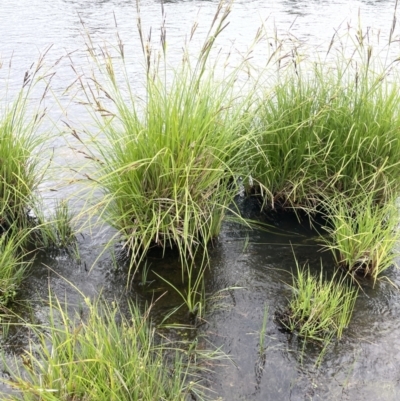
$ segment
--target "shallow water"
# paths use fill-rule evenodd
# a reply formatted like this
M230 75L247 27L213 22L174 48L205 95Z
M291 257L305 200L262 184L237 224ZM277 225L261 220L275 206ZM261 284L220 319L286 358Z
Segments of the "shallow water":
M303 362L299 361L299 345L295 339L280 331L273 319L274 311L282 307L290 294L291 270L295 268L294 253L301 264L307 262L317 270L322 260L328 271L332 264L328 254L319 252L314 235L306 223L298 224L292 215L277 216L273 221L258 213L257 204L238 198L243 212L275 226L272 232L258 230L250 231L227 221L211 253L211 269L207 273L208 310L206 316L207 323L200 327L197 335L206 334L214 346L220 346L232 357L233 363L215 369L215 374L207 378L218 399L231 400L400 400L400 294L394 285L400 285L400 274L393 269L388 275L391 282L380 281L374 288L365 283L356 305L352 321L341 342L331 345L320 368L314 366L319 349L309 349ZM73 92L63 92L77 78L70 66L72 57L75 66L86 72L90 65L86 57L80 18L98 43L115 40L114 12L120 34L126 44L132 76L140 79L141 52L136 29L136 10L134 1L122 0L97 1L37 0L2 0L0 12L0 52L4 63L0 78L7 85L10 95L19 88L26 70L49 45L53 45L46 58L49 67L56 63L53 91L60 101L61 108L49 96L47 104L51 120L44 127L55 132L64 130L63 119L71 125L91 124L84 108L71 99ZM220 39L219 45L226 51L244 52L263 20L268 31L284 36L290 31L293 36L325 52L335 29L345 29L348 25L357 26L359 15L363 26L381 30L381 42L387 40L392 22L394 1L302 1L278 0L274 2L241 0L236 2L229 18L230 24ZM60 297L66 295L70 304L78 306L81 302L79 290L87 296L95 296L101 292L108 298L151 300L169 290L166 285L150 273L145 284L138 282L129 289L125 288L125 273L123 269L115 270L113 258L107 254L97 258L111 234L108 230L79 238L81 261L77 261L63 253L41 256L25 286L20 298L28 299L35 319L45 323L47 308L41 301L48 295L49 288ZM215 12L216 1L165 1L168 50L172 62L179 62L182 47L194 21L199 20L198 37L192 46L198 48ZM80 162L57 134L52 145L57 149L55 160L62 166L42 188L51 205L49 188L57 189L57 198L71 195L71 187L59 187L57 182L61 177L66 183L71 177L64 165ZM147 0L140 2L145 30L152 25L156 44L161 20L160 1ZM152 254L149 259L152 269L164 272L168 279L175 280L181 276L174 255L161 260L160 255ZM176 296L170 293L157 302L154 318L159 323L167 310L180 302ZM265 357L258 354L258 341L265 305L269 309L266 339ZM22 332L13 335L5 346L9 351L20 348L27 341ZM255 63L262 65L265 52L255 52ZM224 297L214 298L218 291L231 287L242 287L224 292ZM10 75L5 70L12 54L12 64ZM178 318L185 322L184 314Z

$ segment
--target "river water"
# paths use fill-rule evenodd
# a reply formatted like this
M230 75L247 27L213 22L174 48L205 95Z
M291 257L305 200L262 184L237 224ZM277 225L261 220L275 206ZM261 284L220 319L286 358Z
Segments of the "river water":
M299 224L289 215L276 216L273 220L260 214L255 203L238 198L243 213L274 225L275 231L248 230L227 221L211 254L212 267L207 274L207 290L209 294L207 321L196 335L205 335L215 346L220 347L232 358L232 363L217 367L207 379L216 399L260 401L301 400L400 400L400 297L396 285L400 285L400 274L394 269L388 273L390 281L380 281L374 288L365 284L357 302L352 321L342 340L329 348L321 366L315 367L316 349L309 349L303 361L299 361L299 346L295 339L280 331L273 319L274 311L284 305L290 294L290 272L295 266L293 253L303 263L308 262L317 270L322 257L325 268L333 264L328 255L320 252L313 233L305 224ZM136 26L137 16L135 0L0 0L0 53L3 64L0 76L1 85L12 95L20 87L25 71L50 46L45 65L57 73L52 82L52 95L46 101L49 117L44 127L56 134L52 146L57 149L54 160L61 166L42 188L44 197L50 199L49 188L60 198L70 196L72 188L58 185L57 180L69 181L69 173L64 167L75 162L76 154L71 152L60 135L65 129L64 120L71 125L90 127L91 120L71 90L64 92L77 78L71 67L72 60L77 71L87 73L91 67L85 51L83 29L89 32L96 44L115 43L115 20L133 72L140 70L142 59ZM237 55L244 54L262 23L269 34L302 42L317 53L326 51L335 32L344 32L360 23L364 30L373 29L383 44L388 40L393 20L395 1L283 0L270 1L254 0L237 0L229 17L230 24L219 39L218 46ZM70 304L79 304L80 296L72 288L70 282L90 297L102 292L107 297L152 299L153 294L167 290L162 282L154 281L145 292L138 284L126 290L123 272L114 269L111 255L98 256L110 234L107 230L80 236L81 258L80 263L63 253L43 256L35 266L35 271L25 284L21 297L29 299L36 319L45 323L47 310L39 301L47 296L49 287L60 296L67 294ZM207 31L217 7L217 1L168 0L164 4L169 58L179 63L183 46L195 21L200 23L192 48L196 49ZM152 26L153 40L157 44L162 19L161 4L159 0L142 0L140 5L145 32ZM163 260L157 255L150 255L152 269L167 272L169 279L179 275L179 269L172 257ZM266 305L268 309L265 356L261 358L258 352L259 334ZM155 322L178 301L172 295L163 299L155 313ZM22 333L15 333L6 349L23 346L26 340ZM254 57L254 62L262 66L266 56L262 49ZM224 292L225 296L213 301L213 294L233 286L241 288ZM398 42L394 42L391 52L395 58L399 54ZM1 91L1 100L8 101L7 97ZM150 275L149 280L157 279Z

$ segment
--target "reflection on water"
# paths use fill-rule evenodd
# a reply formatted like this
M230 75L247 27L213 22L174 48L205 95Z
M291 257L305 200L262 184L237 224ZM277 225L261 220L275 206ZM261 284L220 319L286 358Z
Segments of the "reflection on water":
M233 363L217 369L209 380L217 395L226 400L394 400L400 400L400 298L396 285L400 285L400 275L395 271L390 273L390 282L380 282L374 289L365 287L358 301L352 322L342 341L329 349L325 361L319 369L314 367L316 350L310 350L310 357L299 364L296 339L279 331L273 320L273 311L284 304L289 295L290 271L295 267L293 252L301 263L309 262L318 269L321 257L329 270L329 255L320 253L308 228L283 219L279 222L282 229L289 227L292 234L283 237L280 230L273 233L258 231L250 232L227 222L212 254L212 265L207 278L210 297L221 289L237 285L242 288L231 292L207 315L207 323L202 329L216 346L221 346L233 358ZM28 67L48 45L53 45L47 60L49 66L63 57L54 68L57 73L53 81L53 91L60 98L61 108L49 98L48 107L54 122L59 126L66 118L72 125L88 121L84 110L76 105L64 91L77 78L70 65L69 53L81 73L90 68L84 49L81 20L98 43L115 40L115 20L121 36L126 44L128 61L133 67L141 63L141 52L136 29L136 6L133 0L18 0L1 0L0 22L1 54L3 62L13 58L10 78L4 64L0 74L1 83L7 82L9 91L17 90ZM326 49L335 29L357 26L360 17L363 26L381 30L381 42L387 40L393 17L394 1L340 0L311 1L279 0L269 2L262 0L237 0L229 18L230 24L220 39L219 46L241 52L249 45L259 26L264 23L268 32L284 35L288 32L311 45L322 45ZM45 266L49 266L72 282L88 295L95 295L102 288L107 297L141 296L145 300L151 300L153 291L144 292L139 286L126 290L123 273L113 271L111 258L105 255L92 271L88 271L106 239L99 236L95 240L88 238L82 239L82 263L76 263L65 255L47 256L26 284L26 294L38 299L47 295L47 282L60 295L66 292L73 303L79 303L79 299L66 281ZM198 35L200 44L214 15L217 2L213 0L165 0L168 50L171 60L179 62L184 44L195 20L199 21ZM156 44L162 19L160 1L142 0L140 4L145 32L153 26L153 39ZM265 359L260 361L258 353L258 334L261 326L265 304L269 305ZM60 140L59 163L74 163L74 155ZM163 260L163 265L172 279L179 271L171 260ZM162 292L169 289L153 276L152 290ZM177 300L172 297L160 307L158 314L163 313ZM160 261L154 256L152 263L160 268ZM43 313L39 307L35 313L42 317Z

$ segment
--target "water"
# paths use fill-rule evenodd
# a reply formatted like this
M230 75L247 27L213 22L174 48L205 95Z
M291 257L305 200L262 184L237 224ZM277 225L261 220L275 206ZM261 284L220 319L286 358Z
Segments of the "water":
M227 400L398 400L400 396L400 299L396 285L400 285L400 274L394 270L389 272L390 282L380 281L373 289L366 285L359 297L351 324L340 343L331 345L320 368L315 368L314 363L318 350L310 349L302 364L299 360L298 345L295 339L280 331L273 319L274 311L284 305L289 294L290 272L295 266L293 253L301 263L308 262L318 269L321 257L327 270L333 265L328 255L318 252L314 236L306 224L299 225L289 216L281 216L273 222L280 228L273 233L255 230L251 232L232 223L226 223L211 255L212 267L207 274L207 288L209 295L207 322L199 331L232 357L233 363L216 369L208 379L215 396ZM86 56L82 23L98 44L115 41L115 20L121 37L125 43L130 73L139 80L142 56L136 25L136 2L127 0L91 1L43 0L2 0L0 12L0 52L3 63L0 78L11 96L20 86L25 72L45 49L53 45L46 57L46 66L57 73L52 82L53 93L60 100L58 105L50 95L46 101L50 118L43 127L56 133L65 130L64 120L73 126L90 126L91 122L85 109L79 105L73 89L64 92L77 78L71 67L71 59L78 73L88 72L91 65ZM245 52L262 22L271 35L277 30L278 36L295 38L320 52L325 52L335 30L344 31L350 26L357 27L360 18L364 30L370 27L380 34L381 44L387 43L393 17L394 1L307 1L279 0L273 1L236 1L229 19L230 23L217 43L225 52L232 51L238 59ZM65 254L43 255L24 287L21 298L30 298L36 320L46 321L46 309L39 301L47 296L49 285L58 296L66 294L71 305L79 305L81 297L77 289L89 296L96 296L101 290L106 297L152 299L153 295L162 293L169 288L150 272L147 287L138 283L126 290L124 271L115 271L111 255L101 255L94 268L90 269L111 234L106 231L80 238L81 262L77 262ZM194 51L200 47L215 12L216 1L171 1L165 2L168 51L171 63L179 63L182 48L194 22L199 20L199 28L191 47ZM72 187L59 187L60 177L66 182L72 178L64 166L80 162L75 154L57 134L51 145L56 149L55 160L62 166L41 189L52 205L48 189L56 187L59 198L70 195ZM146 33L153 26L153 42L157 44L162 17L160 1L142 0L141 5L143 24ZM164 272L171 281L181 274L173 256L163 260L155 253L149 258L153 269ZM258 334L261 328L265 304L269 307L265 360L258 355ZM164 313L179 301L173 295L163 299L153 317L160 321ZM268 45L266 40L254 54L254 62L262 67L265 60ZM27 342L22 333L15 333L6 349L17 349ZM253 203L244 203L243 210L262 219ZM213 293L231 287L242 287L225 292L223 297L213 301ZM393 43L392 53L398 53L398 43ZM12 56L12 66L8 75L8 63ZM291 234L282 235L282 230Z

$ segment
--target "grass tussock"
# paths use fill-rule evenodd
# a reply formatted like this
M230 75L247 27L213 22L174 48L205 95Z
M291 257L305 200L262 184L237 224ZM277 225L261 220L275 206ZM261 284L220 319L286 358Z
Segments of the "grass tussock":
M46 139L38 133L38 129L45 114L40 106L49 88L48 83L45 88L36 111L30 107L30 96L36 86L40 81L45 82L41 74L43 67L45 54L25 74L22 87L12 101L6 97L1 109L0 126L0 216L1 230L6 231L10 226L27 227L32 220L29 215L30 211L36 207L38 202L35 192L44 174L44 169L40 154L40 149Z
M291 332L295 332L298 336L307 340L321 342L327 345L334 336L340 339L344 329L348 326L353 310L358 291L348 283L342 279L336 280L335 278L328 280L325 278L322 270L319 276L313 275L308 268L300 268L297 264L297 273L293 275L293 282L292 286L293 294L286 311L279 315L278 318L285 328Z
M236 180L239 168L242 164L241 149L246 140L241 131L244 124L243 110L246 100L240 100L234 87L235 71L219 83L206 68L207 58L214 39L222 31L228 10L219 8L214 21L215 25L194 66L188 57L183 59L181 67L173 70L147 64L145 99L133 95L134 90L128 78L119 83L112 56L104 50L102 60L92 50L91 54L102 73L94 83L82 84L87 97L102 116L98 121L101 131L98 137L84 144L88 156L94 163L98 173L91 178L96 188L101 190L102 198L94 208L108 224L116 228L135 262L140 261L150 247L177 248L184 263L193 258L199 248L206 255L208 242L218 235L223 217L237 190ZM107 108L94 94L97 90L111 102L111 109ZM121 68L125 71L123 45L119 46L118 55L123 64ZM144 43L145 59L150 60L149 46Z
M49 227L48 231L52 233L50 242L54 243L59 247L65 248L76 243L76 238L74 229L73 224L73 219L74 215L71 211L67 200L57 200L55 204L54 212L52 217L49 221Z
M279 202L287 207L312 206L319 202L321 193L328 198L338 192L351 196L361 188L376 195L376 202L385 203L393 193L400 193L399 172L400 134L398 128L400 121L400 93L395 77L394 63L387 68L372 63L372 47L358 42L351 58L346 58L342 53L333 61L308 62L297 55L293 55L293 63L279 74L275 85L267 90L264 96L260 97L254 120L258 135L254 149L254 167L253 176L268 205Z
M195 344L180 344L180 347L156 339L156 335L147 314L142 315L137 307L131 305L129 312L126 316L115 306L106 306L99 302L90 303L87 299L88 315L84 318L69 315L57 300L50 303L50 323L48 327L29 326L35 339L23 355L23 365L15 361L17 368L13 367L9 372L11 378L7 383L17 390L16 394L2 399L15 400L75 400L100 401L149 400L181 401L190 398L203 399L203 390L198 374L201 369L201 359L210 360L217 357L217 353L203 351L197 355ZM194 366L194 359L199 366Z
M220 226L227 206L233 198L234 191L229 186L232 179L231 163L229 159L237 146L238 141L232 128L233 124L216 95L220 96L211 86L201 89L197 95L193 95L192 90L183 81L174 85L173 93L162 94L160 99L159 88L151 88L146 112L146 121L132 121L132 115L125 115L127 126L122 130L109 128L106 133L111 141L110 149L102 149L103 157L102 175L98 180L105 193L107 203L104 215L106 221L119 230L133 255L136 259L151 246L156 245L166 248L177 245L184 256L192 256L196 246L204 245L219 233Z
M39 128L45 115L45 110L42 106L50 85L52 74L45 70L44 61L47 50L25 73L21 87L14 96L10 95L7 88L1 93L0 116L0 304L5 305L14 298L29 266L33 259L33 250L44 245L43 239L47 237L48 223L43 223L39 216L42 212L40 198L38 194L38 187L42 180L49 163L43 161L41 152L49 135L39 133ZM32 107L31 98L38 93L39 89L41 97L35 108ZM4 67L0 62L0 68ZM44 89L39 88L44 85Z
M328 210L328 224L325 228L330 236L324 238L326 245L334 254L338 264L355 277L370 277L375 281L387 269L395 264L395 260L398 255L395 249L399 239L399 212L398 205L395 199L383 205L375 204L373 194L367 193L351 200L351 205L348 199L338 196L328 201L326 206Z

